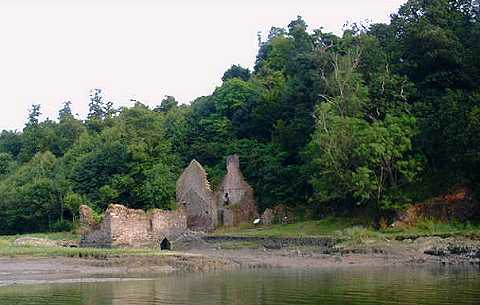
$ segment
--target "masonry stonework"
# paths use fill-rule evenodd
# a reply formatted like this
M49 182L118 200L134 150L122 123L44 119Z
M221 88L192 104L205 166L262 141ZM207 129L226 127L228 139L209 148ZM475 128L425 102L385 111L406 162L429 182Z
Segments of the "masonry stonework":
M268 208L262 213L261 218L261 220L262 224L267 225L271 225L273 224L274 218L273 210L269 208Z
M175 211L155 210L147 212L141 210L129 209L122 205L112 204L107 209L100 224L95 222L92 211L89 207L84 205L80 207L81 237L80 246L85 247L120 247L124 246L133 247L146 247L159 246L164 238L171 239L176 235L186 230L186 217L182 208Z
M235 226L241 223L250 222L258 217L254 196L253 188L246 182L240 169L239 156L232 155L227 158L227 173L219 187L217 193L213 192L208 181L207 174L199 162L193 159L178 180L176 187L176 195L178 206L176 211L169 211L156 209L146 212L142 210L130 209L122 205L111 204L104 213L102 221L96 222L93 212L86 204L80 207L81 238L79 246L86 247L160 247L167 244L170 248L170 240L190 229L197 231L212 231L219 226Z
M187 227L192 230L201 231L211 231L215 229L217 225L217 208L214 200L214 196L207 178L207 174L201 164L195 160L192 160L188 167L184 171L177 181L176 192L177 201L180 207L184 207L187 219Z
M227 226L235 226L241 223L250 222L258 217L254 196L253 188L246 182L240 169L240 163L238 155L231 155L227 157L226 167L227 165L227 174L223 179L216 195L218 209L218 221L220 225Z

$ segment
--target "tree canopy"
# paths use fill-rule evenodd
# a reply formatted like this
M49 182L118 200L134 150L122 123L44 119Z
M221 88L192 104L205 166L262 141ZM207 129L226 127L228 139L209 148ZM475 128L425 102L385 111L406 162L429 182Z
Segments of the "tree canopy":
M66 229L75 221L79 204L87 203L99 211L114 202L137 208L175 208L175 182L184 167L194 158L203 163L215 188L224 174L224 161L228 154L239 153L243 172L254 188L260 211L280 203L293 207L308 206L317 211L346 212L367 208L376 214L389 213L460 183L469 185L478 191L480 186L480 29L478 4L469 0L410 0L392 15L390 24L352 25L340 37L317 28L311 30L300 16L284 28L273 27L265 40L259 39L259 48L253 70L234 64L224 73L221 84L211 95L200 97L188 104L179 104L173 96L166 96L153 110L137 101L134 106L115 109L98 88L91 91L88 117L84 121L72 114L71 103L65 102L56 119L40 121L41 105L33 104L22 131L1 131L0 136L0 233L11 233Z

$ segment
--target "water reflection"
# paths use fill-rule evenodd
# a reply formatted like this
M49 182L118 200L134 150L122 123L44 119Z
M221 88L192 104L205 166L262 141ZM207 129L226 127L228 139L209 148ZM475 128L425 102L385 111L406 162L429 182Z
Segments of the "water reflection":
M398 267L396 268L368 268L334 269L317 271L299 270L267 270L171 275L152 279L116 281L112 282L21 285L0 288L0 304L77 304L100 305L151 304L239 304L389 304L480 304L480 274L477 268L454 268Z

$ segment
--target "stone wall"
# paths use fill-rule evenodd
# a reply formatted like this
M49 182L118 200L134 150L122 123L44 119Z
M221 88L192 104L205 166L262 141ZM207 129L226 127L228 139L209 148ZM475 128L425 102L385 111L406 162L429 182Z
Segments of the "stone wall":
M148 212L147 215L149 215L152 227L152 234L155 236L160 236L164 235L170 238L180 233L183 233L187 228L187 218L184 209L180 208L175 211L171 211L156 209Z
M217 224L217 208L214 200L214 196L207 178L207 174L201 165L196 160L192 160L188 167L184 171L177 182L176 191L177 201L180 207L184 207L187 218L187 227L192 230L201 231L210 231L214 230Z
M89 206L81 205L79 210L80 216L81 232L80 245L82 247L110 247L112 243L112 238L110 222L110 218L108 217L105 218L99 223L96 222L93 216L93 212Z
M110 205L105 214L104 218L109 220L112 239L112 246L131 246L136 247L147 246L150 242L152 238L151 233L151 227L150 220L143 210L139 210L129 209L121 205Z
M253 221L258 215L255 202L253 188L246 182L240 169L240 164L238 155L232 155L227 157L227 174L223 179L216 196L217 204L219 208L219 223L225 226L235 226L241 223Z
M102 221L97 223L93 216L93 212L88 206L82 205L80 209L81 235L80 246L87 247L118 247L122 246L135 247L143 247L158 246L165 237L169 239L189 229L199 231L213 231L220 224L226 226L234 226L244 222L250 222L258 216L256 208L253 189L245 180L240 170L239 156L235 155L227 157L227 173L222 182L217 193L213 193L207 178L207 173L197 161L193 160L177 181L176 192L178 207L176 211L154 210L147 212L142 210L130 209L122 205L114 204L110 205L104 213ZM223 200L228 193L228 201Z
M81 233L80 247L120 247L124 246L133 247L144 247L159 246L160 242L166 237L170 239L176 235L186 230L186 217L182 208L176 211L154 210L147 212L141 210L129 209L122 205L112 204L107 209L100 223L96 223L92 216L92 212L90 208L82 205L80 209Z
M273 210L269 208L268 208L262 213L261 220L262 224L265 225L272 225L274 220L274 217Z

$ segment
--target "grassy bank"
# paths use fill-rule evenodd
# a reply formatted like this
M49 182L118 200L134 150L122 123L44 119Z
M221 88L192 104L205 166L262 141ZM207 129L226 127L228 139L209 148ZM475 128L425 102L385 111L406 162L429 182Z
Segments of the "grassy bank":
M26 234L8 235L0 235L0 243L3 241L10 241L12 242L18 238L25 237L48 238L46 239L58 241L59 240L77 240L79 239L79 235L71 232L49 232L47 233L30 233Z
M0 242L0 257L28 256L39 257L56 257L61 256L66 257L93 258L100 259L109 257L132 256L160 256L177 255L180 253L168 252L149 249L131 249L125 248L107 249L85 248L46 247L26 246L18 246L11 244L6 244L2 239Z
M316 221L308 221L289 224L276 224L269 226L257 226L246 224L233 228L222 228L213 233L213 235L222 236L271 237L331 237L336 239L340 242L346 242L353 245L362 243L368 240L414 239L420 237L436 236L445 237L464 237L480 239L480 225L453 223L446 224L428 220L419 221L416 226L401 229L397 228L390 228L383 230L376 230L370 227L363 225L360 219L346 218L336 218L330 217ZM110 249L76 248L44 246L35 246L17 245L13 242L19 237L33 237L46 238L50 240L78 240L80 236L67 232L61 233L43 233L20 235L0 236L0 257L28 256L47 257L61 256L68 257L85 257L100 258L124 256L154 256L177 255L179 253L160 251L156 249L138 249L120 248ZM259 244L251 243L243 244L239 242L232 241L220 245L221 249L257 248Z
M327 236L332 235L339 231L359 225L359 221L354 219L344 218L336 218L330 217L322 220L314 221L307 221L289 224L276 224L269 226L256 226L252 224L245 224L232 228L220 228L213 234L218 235L231 235L257 237L308 237Z
M324 219L316 221L308 221L290 224L276 224L269 226L256 226L252 224L247 224L234 228L222 228L213 233L216 235L227 235L257 237L314 237L329 236L336 237L341 240L348 239L356 240L369 238L378 239L395 239L414 238L426 236L440 236L444 237L453 236L460 236L480 238L480 226L467 223L442 223L429 220L420 221L414 226L403 228L388 228L384 230L377 230L367 226L363 225L361 219L328 217Z
M41 257L53 257L57 256L70 257L74 257L95 258L99 259L108 257L131 256L157 256L178 255L178 253L172 252L159 251L158 249L142 249L120 248L109 249L105 248L75 248L56 246L39 246L17 245L13 242L18 238L25 237L30 237L45 238L51 240L78 240L80 236L67 232L61 232L57 233L41 233L18 235L0 236L0 257L28 256Z
M462 236L474 238L480 238L480 225L476 224L455 222L453 223L444 223L431 220L423 220L418 222L415 226L404 228L389 228L380 232L386 236L398 238L418 237L425 236L440 236L444 237L453 236Z

